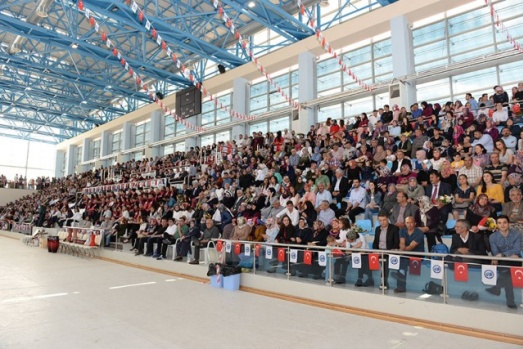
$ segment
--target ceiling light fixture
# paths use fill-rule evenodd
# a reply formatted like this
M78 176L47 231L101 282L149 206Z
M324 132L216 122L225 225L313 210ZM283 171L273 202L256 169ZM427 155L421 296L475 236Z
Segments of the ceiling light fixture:
M322 7L328 7L329 5L329 1L327 0L321 0L319 4Z
M71 48L76 49L78 48L78 44L77 43L73 43L69 46L71 46Z
M87 102L88 101L84 100L80 103L83 104L87 104Z
M254 1L250 1L248 4L248 7L251 8L255 7L256 3Z

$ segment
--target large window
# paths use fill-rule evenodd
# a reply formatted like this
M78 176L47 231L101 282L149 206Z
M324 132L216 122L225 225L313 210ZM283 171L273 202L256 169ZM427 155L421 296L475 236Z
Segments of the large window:
M92 145L92 159L98 159L100 156L101 140L99 139L95 139L97 140L93 140Z
M113 153L117 153L121 151L122 147L122 131L117 132L113 133L112 137L112 141L111 152Z
M415 68L417 72L425 71L437 67L441 67L453 63L465 61L500 51L512 49L512 45L507 41L506 34L500 31L494 26L489 8L482 2L478 2L475 8L471 8L464 12L420 27L413 30L413 37ZM496 2L495 7L503 20L504 25L516 40L523 38L523 22L519 19L523 13L523 8L519 0L508 0Z
M0 147L5 150L0 153L0 173L6 176L8 181L13 181L15 175L22 176L28 180L35 179L39 176L55 177L56 150L55 145L35 142L30 142L26 140L0 137Z
M282 96L280 92L281 91L294 100L298 100L298 73L297 69L292 71L273 77L273 83L268 82L265 78L258 82L253 83L250 90L250 114L255 115L270 111L280 109L289 106L289 104ZM277 85L280 91L274 86Z
M202 127L210 127L225 124L230 122L231 120L229 113L222 109L226 107L230 109L232 104L232 93L228 93L218 96L217 101L213 99L202 103L202 108L201 121Z
M151 124L149 120L143 122L136 125L135 134L135 141L134 146L137 147L145 145L150 139Z

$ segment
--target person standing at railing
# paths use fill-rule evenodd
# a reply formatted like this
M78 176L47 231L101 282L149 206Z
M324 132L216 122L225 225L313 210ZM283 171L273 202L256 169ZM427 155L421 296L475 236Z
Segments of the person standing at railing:
M492 256L497 257L513 258L515 261L492 260L491 265L507 266L522 266L521 253L521 234L515 230L510 228L509 216L502 215L497 218L497 231L490 235L489 240L491 248ZM498 277L497 284L494 286L486 289L486 291L494 295L499 296L501 292L501 288L505 288L506 304L511 309L517 309L514 298L514 293L510 268L500 267L502 268L498 268Z
M425 252L424 239L424 234L420 229L416 227L416 221L414 217L410 216L405 218L405 226L407 227L401 229L399 235L399 250L403 251ZM408 255L402 255L400 258L400 270L392 274L397 280L397 286L394 290L394 293L402 293L406 292L406 281L409 264L409 259Z
M375 230L374 240L372 247L375 250L399 250L399 228L396 226L389 223L388 213L381 211L378 216L378 220L380 224ZM385 261L382 266L382 273L384 284L379 287L388 289L388 276L389 272L388 261L389 257L388 254L384 254L383 257Z

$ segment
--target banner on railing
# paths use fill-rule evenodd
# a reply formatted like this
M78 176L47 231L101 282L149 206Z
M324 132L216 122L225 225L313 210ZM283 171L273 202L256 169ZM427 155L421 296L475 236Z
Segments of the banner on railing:
M32 224L28 223L13 223L12 231L26 234L32 234Z
M155 179L140 181L124 183L115 184L98 186L94 187L84 188L82 192L86 194L93 193L97 193L105 191L114 191L132 189L136 189L154 187L158 187L165 186L167 182L167 178L162 178L160 179Z

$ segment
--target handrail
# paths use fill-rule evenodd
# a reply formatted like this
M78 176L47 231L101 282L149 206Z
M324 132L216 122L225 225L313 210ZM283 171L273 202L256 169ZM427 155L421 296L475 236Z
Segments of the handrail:
M399 255L417 256L424 257L439 257L443 259L448 256L479 260L486 260L490 261L494 260L501 261L511 261L520 260L523 264L523 258L519 257L517 258L489 256L475 255L467 255L444 253L420 252L409 251L391 250L362 249L358 249L343 247L321 246L310 246L294 244L273 243L242 240L229 240L221 238L219 239L212 239L212 241L217 241L246 244L256 244L264 246L271 246L307 250L322 250L332 253L333 250L337 250L349 252L364 253L392 254ZM471 264L478 264L476 263L468 263Z

